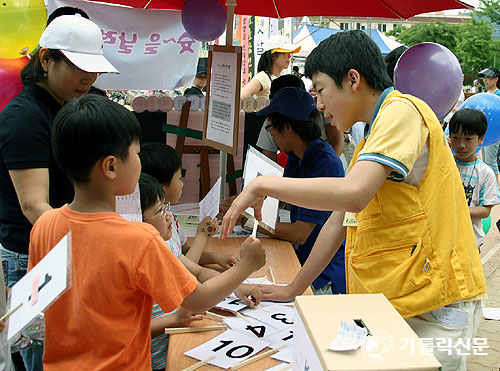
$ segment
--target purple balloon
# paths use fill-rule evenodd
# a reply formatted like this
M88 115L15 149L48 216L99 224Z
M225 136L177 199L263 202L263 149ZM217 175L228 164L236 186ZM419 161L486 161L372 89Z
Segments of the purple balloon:
M426 42L414 45L405 51L401 56L396 65L394 72L394 81L396 89L403 93L411 94L423 100L429 105L436 115L439 120L444 119L449 112L453 109L459 97L462 87L463 76L461 67L455 55L447 48L439 44Z
M487 119L488 126L483 143L480 147L484 147L493 144L500 140L500 97L494 94L488 93L480 93L473 95L464 101L464 102L459 109L469 108L479 110L483 112Z
M201 41L211 41L216 39L225 31L227 15L224 6L216 0L187 0L182 9L181 16L183 25L186 31L195 39Z

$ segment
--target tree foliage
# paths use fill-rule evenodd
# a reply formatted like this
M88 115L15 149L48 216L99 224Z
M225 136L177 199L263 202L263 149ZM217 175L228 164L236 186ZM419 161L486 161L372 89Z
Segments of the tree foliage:
M482 0L480 9L476 11L477 15L481 17L485 17L489 19L490 20L492 24L500 24L500 2L497 0Z

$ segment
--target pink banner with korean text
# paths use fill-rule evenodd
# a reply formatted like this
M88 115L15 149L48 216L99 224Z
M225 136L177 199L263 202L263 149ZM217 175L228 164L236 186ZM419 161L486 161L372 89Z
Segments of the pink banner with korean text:
M80 0L48 0L48 15L57 8L64 6L70 6L82 9L89 15L90 19L100 27L103 35L104 47L104 55L120 72L120 74L102 74L97 81L96 86L105 89L130 90L172 89L191 85L196 71L201 43L193 39L185 30L181 21L181 12L176 10L140 9L109 5Z

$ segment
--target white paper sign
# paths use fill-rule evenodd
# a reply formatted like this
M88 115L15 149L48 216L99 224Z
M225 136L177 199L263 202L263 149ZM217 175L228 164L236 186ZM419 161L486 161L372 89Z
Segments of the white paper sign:
M270 357L279 361L290 363L293 361L293 346L291 345L282 349L276 353L272 355Z
M217 181L212 188L202 200L200 201L199 206L200 211L199 214L199 221L202 221L205 217L209 216L214 220L219 212L220 200L220 196L221 180L220 176Z
M269 340L271 335L276 334L278 330L265 323L252 318L247 318L247 320L239 317L228 317L224 319L224 323L230 328L235 331L245 334L247 336L254 337L260 339L264 339Z
M278 305L266 306L265 311L261 310L253 309L249 308L242 311L242 314L254 318L280 330L283 330L292 327L294 323L294 311L292 308L282 305L276 304Z
M212 53L212 62L210 82L210 96L208 117L206 135L207 139L220 143L233 148L234 119L235 115L236 74L241 72L237 70L237 53L215 52Z
M483 307L482 309L484 318L486 319L493 320L500 320L500 308L489 308Z
M252 356L268 346L269 342L252 337L246 336L236 331L229 330L203 344L184 353L186 356L201 360L214 356L216 357L207 363L222 368L227 369Z
M67 6L77 7L83 10L89 15L90 19L100 27L103 34L104 48L104 55L120 72L120 74L104 74L99 77L96 83L98 87L106 89L135 89L139 90L162 89L173 89L185 86L191 86L196 70L201 43L193 39L184 29L181 19L181 11L157 9L143 9L109 5L79 0L49 0L48 5L48 14L58 7Z
M115 196L116 206L116 212L126 219L130 221L137 221L142 222L142 213L141 209L140 200L139 185L137 184L135 189L133 193L128 195L119 196Z
M10 295L10 303L9 310L20 305L22 306L10 316L8 324L8 341L25 328L39 313L44 311L48 307L71 286L71 232L68 232L49 252L39 263L11 288Z
M252 147L247 150L247 154L244 169L244 188L254 179L262 175L267 175L281 177L283 176L284 169L266 156L262 154ZM262 209L262 223L268 226L273 230L274 230L278 214L279 200L269 197L267 197L264 201ZM254 211L251 207L245 211L252 216L254 215Z
M344 351L355 350L362 346L366 342L367 332L366 328L359 327L359 326L352 322L341 321L336 338L329 344L328 349L334 351Z
M266 340L270 341L272 345L271 346L273 349L280 346L285 345L289 346L293 344L293 326L291 329L290 327L286 329L276 333L267 338Z
M239 299L233 294L228 297L224 299L218 304L214 307L221 309L233 312L236 312L247 307L247 304L246 304Z

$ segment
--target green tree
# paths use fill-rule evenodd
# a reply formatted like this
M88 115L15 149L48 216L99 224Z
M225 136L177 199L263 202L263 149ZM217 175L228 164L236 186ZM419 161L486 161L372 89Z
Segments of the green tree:
M497 0L481 0L481 4L480 9L476 11L476 14L481 17L486 17L494 24L500 24L500 2Z
M478 71L493 64L494 55L492 52L497 43L493 42L492 37L493 31L488 21L484 19L477 20L474 16L471 23L461 24L460 36L457 39L457 46L455 53L461 64L464 75L464 85L471 85L472 81L476 78Z
M457 40L460 30L460 25L450 24L440 21L435 21L437 22L429 23L425 22L416 24L409 27L400 26L391 31L386 34L395 36L397 40L407 46L411 46L423 42L434 42L445 46L453 52L457 46Z

